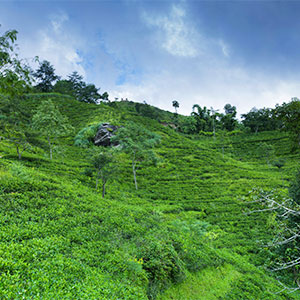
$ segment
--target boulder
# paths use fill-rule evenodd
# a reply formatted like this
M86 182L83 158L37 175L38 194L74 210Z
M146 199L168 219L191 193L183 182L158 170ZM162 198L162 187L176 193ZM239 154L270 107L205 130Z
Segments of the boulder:
M96 135L94 139L94 144L97 146L108 146L117 145L116 143L112 143L111 140L111 139L115 134L115 133L118 128L117 126L112 125L108 123L103 123L99 128Z

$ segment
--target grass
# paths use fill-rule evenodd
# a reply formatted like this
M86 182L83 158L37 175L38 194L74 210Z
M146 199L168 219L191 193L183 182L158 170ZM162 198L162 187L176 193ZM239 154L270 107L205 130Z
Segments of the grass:
M282 293L275 296L272 292L281 290L279 284L261 266L266 258L258 243L259 239L271 239L273 234L271 215L245 215L246 207L243 199L253 187L286 190L300 157L299 152L291 153L289 137L280 132L268 132L256 134L241 134L218 138L182 135L152 119L137 114L132 103L120 103L115 107L105 104L99 106L77 102L69 97L56 94L31 94L23 104L29 119L40 102L49 97L53 98L62 113L66 114L75 129L73 135L55 139L56 151L52 162L48 157L48 149L43 137L37 137L31 150L24 153L22 161L18 161L14 147L2 140L0 146L0 299L235 299L300 299L299 294ZM89 165L90 150L74 146L74 136L85 127L103 122L125 125L127 121L132 121L160 135L163 141L154 149L160 160L156 167L143 163L137 174L139 190L135 191L129 156L122 154L119 158L118 176L107 184L107 197L102 199L99 191L95 191L95 182L83 172ZM274 149L274 158L285 158L285 164L280 170L256 152L261 143L271 144ZM161 114L162 123L171 121L170 114L155 110Z

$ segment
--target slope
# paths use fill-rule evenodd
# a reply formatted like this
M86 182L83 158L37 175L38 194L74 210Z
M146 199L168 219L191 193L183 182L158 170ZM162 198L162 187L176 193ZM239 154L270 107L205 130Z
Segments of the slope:
M198 286L213 286L223 282L223 287L216 291L215 297L226 299L286 299L292 299L297 296L284 293L277 295L271 293L280 289L276 281L254 265L260 265L262 258L259 254L256 240L258 236L271 234L267 216L245 216L242 199L254 185L266 188L286 186L281 173L250 155L241 162L239 155L243 150L230 153L221 151L220 140L213 142L204 138L196 140L183 136L151 119L143 117L124 109L103 104L98 106L77 102L70 98L57 94L31 94L23 103L29 119L38 103L51 96L63 113L67 115L75 128L74 134L88 125L107 121L120 125L133 121L162 136L162 143L154 150L161 159L156 167L145 165L138 171L139 191L134 190L129 158L125 156L120 162L118 178L109 184L107 197L102 199L94 187L94 182L82 172L88 165L89 150L74 146L74 136L61 138L56 141L56 154L52 162L47 157L47 148L42 138L35 139L31 152L25 153L22 161L18 162L14 150L8 143L1 141L1 170L0 251L1 255L0 266L1 275L0 288L0 299L155 299L167 288L181 283L179 288L183 290L195 280L202 283L190 287L198 299L216 299L203 289L200 294ZM284 175L288 178L291 166L300 156L290 155ZM244 135L236 144L237 149L253 137ZM164 299L175 299L176 290L168 290ZM215 269L216 284L212 284L212 274ZM277 146L277 153L286 151ZM267 140L263 134L260 139Z

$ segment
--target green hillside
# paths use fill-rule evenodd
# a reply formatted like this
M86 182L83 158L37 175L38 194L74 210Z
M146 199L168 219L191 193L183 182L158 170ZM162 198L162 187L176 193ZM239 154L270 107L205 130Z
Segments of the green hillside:
M291 152L291 142L287 134L277 131L253 133L217 134L216 138L198 135L188 135L176 132L172 127L173 114L156 109L159 121L137 113L132 102L119 102L97 105L79 102L67 95L45 94L28 94L21 103L23 123L29 123L39 104L50 97L63 115L67 116L74 129L72 133L55 139L53 160L49 159L47 140L39 135L31 135L31 148L24 152L20 161L13 145L4 139L0 143L0 299L187 299L300 299L300 293L280 292L282 287L271 272L266 271L263 265L269 257L259 241L272 239L274 224L269 214L245 214L248 208L244 200L250 190L257 187L269 190L276 188L286 191L290 181L297 168L300 152ZM75 137L80 130L89 126L105 122L124 127L129 121L158 134L162 140L154 149L159 161L155 166L144 161L137 173L139 189L135 190L132 174L130 157L124 153L119 155L117 176L108 182L106 196L102 199L100 189L95 190L95 180L87 175L86 170L90 165L91 148L85 148L73 145ZM280 169L270 163L270 157L264 149L265 145L272 147L272 160L284 159L284 166Z

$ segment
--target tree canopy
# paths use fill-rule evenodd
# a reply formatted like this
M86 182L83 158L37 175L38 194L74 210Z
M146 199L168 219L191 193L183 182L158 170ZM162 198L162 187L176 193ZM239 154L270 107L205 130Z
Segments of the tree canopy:
M69 134L73 128L69 123L67 117L61 114L59 110L49 98L49 100L42 102L40 106L37 108L36 112L32 118L32 128L40 132L43 136L47 137L48 143L49 145L50 159L52 159L52 139L61 136Z
M152 149L160 140L160 137L156 134L130 121L126 126L119 128L116 135L112 140L119 143L122 150L126 153L130 155L132 162L132 169L134 178L135 188L138 189L136 173L138 166L141 161L148 160L154 162L156 157Z
M44 60L45 61L40 62L39 67L33 74L33 76L37 79L38 83L36 86L37 89L43 92L51 92L53 89L53 82L54 82L61 78L55 74L55 70L53 65L48 61Z

